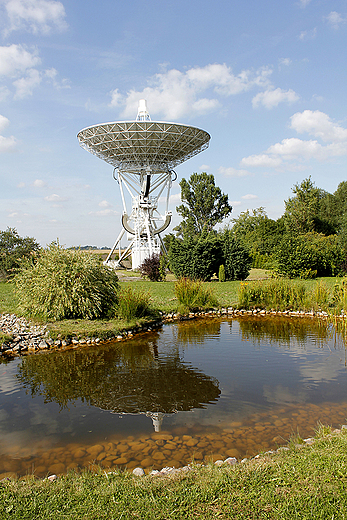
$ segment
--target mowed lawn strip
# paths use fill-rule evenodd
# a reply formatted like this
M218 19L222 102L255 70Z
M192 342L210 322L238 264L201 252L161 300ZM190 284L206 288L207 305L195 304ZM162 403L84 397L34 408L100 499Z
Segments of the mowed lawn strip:
M70 473L53 482L39 480L29 476L21 479L5 479L0 484L0 517L4 519L32 520L63 519L128 519L132 518L149 519L268 519L345 519L347 515L347 433L326 435L326 428L321 428L314 446L302 446L291 443L289 451L282 451L230 467L218 467L210 465L171 477L135 477L129 472L108 473L102 470L85 471L81 474Z

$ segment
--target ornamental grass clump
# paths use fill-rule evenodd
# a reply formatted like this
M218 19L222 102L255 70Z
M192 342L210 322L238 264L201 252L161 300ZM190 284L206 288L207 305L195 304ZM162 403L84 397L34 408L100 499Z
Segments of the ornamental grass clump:
M333 303L335 308L335 312L339 314L342 310L347 316L347 277L344 277L338 282L334 285L333 292Z
M90 319L103 318L108 316L117 302L117 293L119 288L117 275L112 269L104 265L98 257L85 251L65 249L56 243L52 243L45 249L41 250L39 255L35 256L30 260L24 260L14 278L16 294L19 302L20 311L29 316L38 317L48 320L79 319Z
M311 298L304 283L292 282L290 280L278 279L274 280L253 282L241 282L239 292L239 307L247 309L257 308L268 309L272 309L281 311L288 310L300 310L311 309Z
M153 314L153 310L150 304L150 294L148 293L136 291L129 287L128 288L124 288L119 292L118 299L118 303L116 309L116 313L117 317L129 321L136 318L141 318Z
M182 278L175 283L175 296L177 297L179 304L179 311L183 313L209 309L219 305L210 288L200 280L192 280L188 278Z

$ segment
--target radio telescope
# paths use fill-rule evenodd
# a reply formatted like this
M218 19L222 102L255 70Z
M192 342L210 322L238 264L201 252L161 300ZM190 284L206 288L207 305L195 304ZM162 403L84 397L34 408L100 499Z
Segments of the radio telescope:
M152 121L146 107L146 100L142 99L139 103L137 118L133 121L111 122L88 127L80 131L77 136L81 147L110 164L114 167L113 177L119 184L123 207L123 213L121 218L122 228L106 260L106 264L117 267L122 265L122 261L131 255L132 259L132 269L137 269L147 257L160 253L161 248L166 251L160 234L170 225L172 214L168 208L172 182L178 178L173 168L207 148L209 144L210 135L202 129L176 123ZM121 251L121 240L125 233L130 241L128 247ZM118 262L112 261L111 257L118 245L119 252Z

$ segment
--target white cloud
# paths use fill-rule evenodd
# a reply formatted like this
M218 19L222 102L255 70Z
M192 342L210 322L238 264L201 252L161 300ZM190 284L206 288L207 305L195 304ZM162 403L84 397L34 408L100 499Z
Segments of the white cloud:
M16 140L14 136L8 137L4 137L0 135L0 153L10 152L15 150L17 144Z
M279 66L289 66L292 62L293 61L289 58L282 58L280 59L279 60Z
M159 114L169 120L174 120L188 114L204 114L219 107L220 103L216 96L229 96L239 94L255 87L266 88L270 85L269 78L272 72L272 68L264 67L257 71L245 70L236 76L226 64L210 64L204 67L195 67L183 72L173 69L159 73L148 79L148 85L141 91L130 90L124 97L117 88L111 92L111 107L118 107L124 106L122 117L133 117L137 113L138 99L147 99L150 115ZM205 92L210 91L207 98Z
M279 156L285 156L288 158L296 158L301 157L307 159L314 157L320 157L322 153L322 146L316 140L312 140L306 141L296 138L289 138L281 140L281 143L277 143L273 145L268 148L267 153Z
M15 98L19 98L21 99L26 97L32 95L34 88L38 86L41 83L42 77L40 73L37 69L29 69L26 76L19 79L13 82L16 89Z
M336 30L340 28L340 26L346 23L347 22L347 18L342 16L341 14L335 11L331 11L328 16L325 17L325 18L331 27Z
M279 157L271 157L267 154L262 153L264 154L252 155L250 156L242 159L241 162L242 165L254 167L277 167L281 165L282 161Z
M221 106L218 100L214 99L210 99L202 98L193 103L192 109L196 112L200 114L208 113L212 110Z
M247 194L243 196L241 196L242 199L247 200L253 200L258 198L259 197L253 194Z
M310 0L299 0L300 2L300 6L304 8L312 1Z
M206 171L205 172L209 170L210 170L210 166L208 165L203 164L198 168L202 171Z
M169 204L180 203L181 201L181 193L177 193L175 194L171 194L169 198Z
M27 185L23 182L21 182L17 184L17 187L21 189L25 187Z
M61 82L57 80L58 72L53 68L39 71L38 67L41 62L37 49L29 49L21 45L12 44L7 46L0 46L0 76L12 80L15 91L15 98L23 98L32 94L34 89L44 80L58 89L65 88L70 88L67 80L62 78ZM0 87L0 100L4 100L11 93L7 86Z
M301 161L313 159L323 161L333 157L347 155L347 130L337 123L333 122L327 114L319 111L315 111L305 110L304 112L294 114L291 118L291 128L295 130L300 134L305 132L318 138L326 144L322 144L316 140L303 140L295 137L284 139L280 142L270 146L265 152L257 155L252 155L241 160L241 164L249 166L260 167L278 167L283 165L283 161ZM292 164L291 167L297 169L299 165Z
M314 111L306 110L302 113L298 112L291 117L291 123L290 127L300 133L307 133L321 139L325 142L342 142L347 141L347 130L338 124L333 122L328 115L318 110Z
M111 93L111 101L110 106L114 107L118 107L122 106L123 101L123 97L121 93L120 93L118 89L114 89ZM88 100L88 105L90 102L90 100Z
M115 215L119 215L119 212L115 210L109 209L105 209L103 210L102 210L94 212L89 212L90 215L103 216Z
M107 202L109 201L104 200L102 201L98 204L100 206L98 207L108 208L112 206L111 203Z
M299 36L299 39L302 41L306 41L311 40L315 38L317 34L317 28L314 28L314 29L307 31L302 31Z
M52 194L50 195L45 197L44 199L49 202L58 202L65 201L66 199L62 197L57 194Z
M36 188L42 188L46 186L46 184L43 180L37 179L33 182L32 186Z
M252 100L253 109L262 104L265 108L271 109L277 106L282 102L293 103L299 99L299 96L291 89L285 91L280 88L275 89L268 89L264 92L258 93Z
M53 67L44 71L44 77L52 83L54 87L58 89L71 88L71 87L67 79L63 79L60 81L57 80L58 75L58 71L54 68Z
M181 193L179 192L180 193L172 194L170 195L169 200L169 205L181 203ZM159 203L164 204L166 204L166 196L161 196L159 199Z
M0 153L4 153L14 151L16 147L17 143L17 142L14 136L6 137L0 135ZM4 133L2 132L7 128L9 124L9 119L2 115L0 115L0 133Z
M246 170L238 169L236 169L232 167L225 167L221 166L219 169L219 173L225 176L230 177L243 177L249 175L251 174Z
M231 201L230 204L233 208L239 206L243 205L242 204L242 202L240 201Z
M14 44L7 46L0 46L0 75L10 77L15 77L19 74L25 73L25 71L39 65L41 61L37 54L37 50L30 52L20 44Z
M9 119L4 116L0 115L0 132L3 132L9 125Z
M65 20L66 15L64 6L61 2L54 0L6 0L5 7L9 20L10 24L5 33L7 34L13 31L25 29L35 34L41 33L46 34L50 33L52 29L62 31L67 28L67 24Z

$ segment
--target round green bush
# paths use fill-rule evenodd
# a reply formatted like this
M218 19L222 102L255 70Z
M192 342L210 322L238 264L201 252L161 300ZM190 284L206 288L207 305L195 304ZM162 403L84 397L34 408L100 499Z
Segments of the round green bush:
M58 320L75 318L88 319L107 317L117 303L118 277L112 269L102 264L101 259L96 255L85 251L64 249L59 244L53 243L31 260L23 261L20 269L14 277L15 286L20 308L23 313L29 316L35 316L51 320Z

